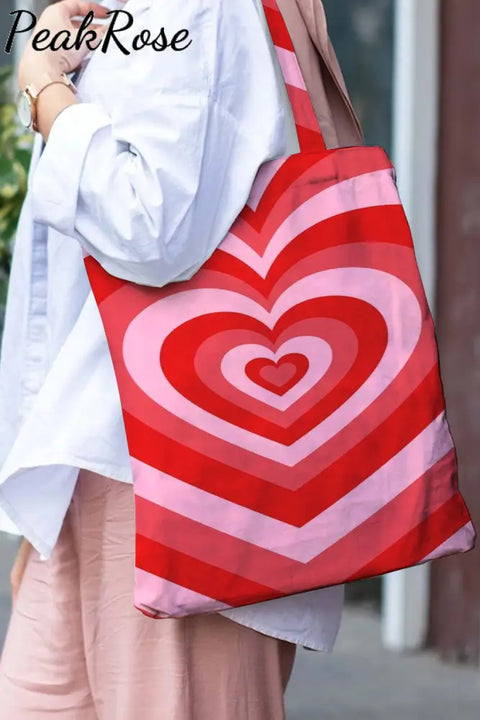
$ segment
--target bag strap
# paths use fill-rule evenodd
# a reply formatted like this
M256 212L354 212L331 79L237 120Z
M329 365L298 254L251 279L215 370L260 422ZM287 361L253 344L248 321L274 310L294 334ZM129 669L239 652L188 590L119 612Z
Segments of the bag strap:
M279 61L291 105L301 152L323 151L327 148L307 90L290 35L283 17L278 8L276 0L262 0L264 11L272 39Z

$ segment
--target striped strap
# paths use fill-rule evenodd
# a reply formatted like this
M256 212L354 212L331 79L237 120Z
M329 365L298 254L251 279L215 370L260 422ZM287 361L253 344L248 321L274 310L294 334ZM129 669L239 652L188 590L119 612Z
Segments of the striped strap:
M264 11L283 74L295 122L301 152L321 151L327 149L310 99L287 27L275 0L262 0Z

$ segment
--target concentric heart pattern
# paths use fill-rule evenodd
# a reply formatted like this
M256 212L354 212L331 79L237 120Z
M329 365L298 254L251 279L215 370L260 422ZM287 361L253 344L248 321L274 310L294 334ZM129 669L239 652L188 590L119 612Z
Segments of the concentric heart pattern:
M145 614L160 617L215 611L380 574L474 547L475 531L458 487L456 455L446 417L434 328L418 270L410 232L397 192L393 167L381 148L358 147L304 152L266 164L259 170L248 203L219 247L192 280L160 288L142 287L110 276L91 256L84 260L102 317L118 382L134 476L136 536L135 606ZM295 56L273 0L265 0L265 9L280 58L303 146L313 139L314 125L299 121L301 77L294 74Z

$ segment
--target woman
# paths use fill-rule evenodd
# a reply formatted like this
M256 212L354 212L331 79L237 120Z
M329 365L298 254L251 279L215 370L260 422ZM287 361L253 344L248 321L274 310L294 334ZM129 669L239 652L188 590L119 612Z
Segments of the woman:
M192 43L185 50L156 53L147 48L126 55L114 45L105 55L96 50L86 63L85 49L61 52L24 50L19 69L19 86L44 87L37 100L36 137L27 193L18 227L7 306L0 380L0 509L4 510L1 527L25 537L12 573L15 601L0 665L0 720L43 720L55 713L61 720L282 720L284 695L298 645L330 652L338 630L343 600L343 585L209 615L153 621L133 608L133 503L132 480L117 389L101 323L85 274L82 252L90 253L113 275L154 287L191 277L215 250L247 200L255 174L264 161L298 151L293 118L260 0L165 0L128 0L125 6L135 21L121 36L126 48L140 30L165 28L168 36L187 28ZM327 36L321 3L310 0L284 0L278 4L287 21L328 146L357 144L363 140ZM72 18L94 9L99 18L105 13L97 6L80 0L62 0L44 11L35 30L75 30ZM72 72L84 60L75 80L77 93L60 81L62 71ZM123 7L115 0L103 4L112 9Z

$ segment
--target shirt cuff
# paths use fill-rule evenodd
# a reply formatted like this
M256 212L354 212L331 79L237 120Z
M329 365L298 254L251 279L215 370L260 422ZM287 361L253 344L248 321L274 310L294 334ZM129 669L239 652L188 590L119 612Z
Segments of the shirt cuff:
M94 134L99 130L111 124L111 119L101 106L93 103L77 103L62 110L53 122L47 142L39 159L32 178L32 204L33 220L53 227L60 233L74 236L75 219L80 181L85 157Z

